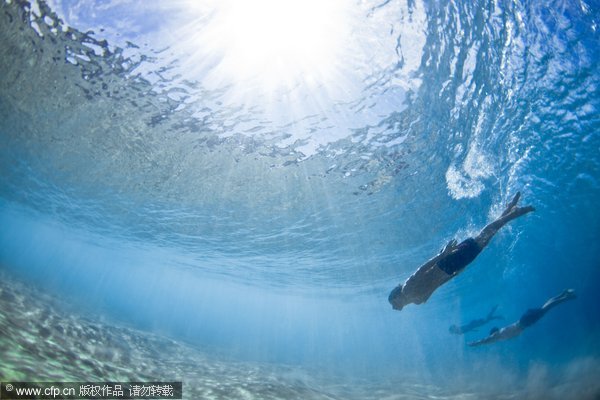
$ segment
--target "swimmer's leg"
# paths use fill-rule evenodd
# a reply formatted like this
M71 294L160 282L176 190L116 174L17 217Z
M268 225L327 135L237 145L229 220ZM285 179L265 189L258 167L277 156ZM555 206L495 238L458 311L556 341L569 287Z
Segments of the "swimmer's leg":
M561 293L561 294L549 299L541 308L531 309L524 314L519 321L519 324L523 329L530 326L536 322L546 314L549 310L557 305L569 300L577 298L573 289L567 289Z
M520 197L520 193L518 192L511 201L500 217L496 220L486 226L475 239L480 248L483 249L488 244L491 239L498 231L501 228L510 221L535 210L532 206L518 207L517 203Z
M572 289L566 289L560 294L548 300L542 307L542 309L546 311L555 306L563 302L570 300L575 299L576 297L575 291Z
M491 321L495 319L504 319L504 317L500 315L495 315L495 313L498 307L498 305L495 305L488 314L486 318L486 322Z

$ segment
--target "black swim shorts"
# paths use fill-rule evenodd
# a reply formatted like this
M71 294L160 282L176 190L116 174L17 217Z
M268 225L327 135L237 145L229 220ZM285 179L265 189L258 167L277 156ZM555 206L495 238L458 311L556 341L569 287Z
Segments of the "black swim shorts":
M469 238L458 244L455 250L443 258L437 263L438 267L449 275L453 275L459 272L475 259L477 255L481 252L481 249L477 243L473 238Z
M519 320L519 325L523 328L529 327L539 320L545 313L544 309L539 308L535 308L537 309L528 309Z

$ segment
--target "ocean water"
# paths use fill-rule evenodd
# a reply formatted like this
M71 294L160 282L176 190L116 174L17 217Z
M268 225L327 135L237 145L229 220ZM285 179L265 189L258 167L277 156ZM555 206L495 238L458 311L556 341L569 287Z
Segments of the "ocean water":
M600 212L600 4L596 1L337 1L222 1L0 0L0 381L91 381L182 380L185 399L600 399ZM438 289L426 303L392 311L387 294L452 239L471 237L498 216L515 193L537 210L506 225L465 271ZM574 288L577 298L555 308L515 339L476 348L466 343L485 337L493 326L506 326L567 288ZM464 335L451 334L448 327L484 317L495 305L502 318Z

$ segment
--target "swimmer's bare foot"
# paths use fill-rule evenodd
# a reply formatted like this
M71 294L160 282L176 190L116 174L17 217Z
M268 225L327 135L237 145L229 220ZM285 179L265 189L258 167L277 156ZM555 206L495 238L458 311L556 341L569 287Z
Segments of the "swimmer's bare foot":
M535 211L535 208L531 206L526 206L524 207L515 207L508 215L512 217L514 219L531 212Z
M501 216L504 216L511 212L514 207L515 207L519 200L521 195L520 192L517 192L516 194L508 205L504 211Z
M518 191L500 217L509 217L510 219L514 219L519 217L535 210L535 208L531 206L519 207L517 205L521 195Z
M486 226L475 239L479 247L482 249L488 244L490 240L497 232L500 229L505 225L512 220L535 210L533 206L518 207L517 204L520 198L520 192L517 192L500 217Z
M577 297L575 292L574 289L567 289L561 293L560 297L566 299L573 299Z

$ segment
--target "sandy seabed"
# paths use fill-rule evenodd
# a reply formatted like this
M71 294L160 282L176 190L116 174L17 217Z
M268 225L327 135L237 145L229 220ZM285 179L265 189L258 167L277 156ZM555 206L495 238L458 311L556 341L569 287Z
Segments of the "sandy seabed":
M384 382L336 380L296 366L264 363L242 362L218 357L186 343L112 322L103 317L88 317L66 301L0 272L0 381L4 383L13 381L46 382L88 382L183 381L183 399L388 399L509 399L564 398L566 391L538 393L527 392L497 394L471 391L458 392L426 384L411 382ZM600 399L597 385L586 393L578 392L578 398Z

